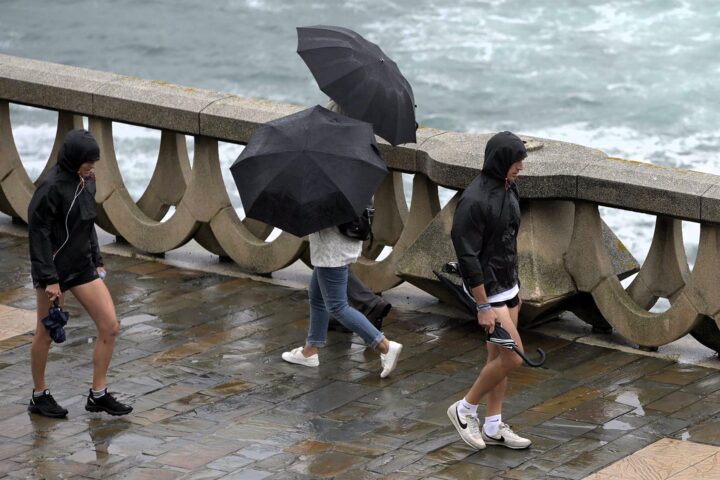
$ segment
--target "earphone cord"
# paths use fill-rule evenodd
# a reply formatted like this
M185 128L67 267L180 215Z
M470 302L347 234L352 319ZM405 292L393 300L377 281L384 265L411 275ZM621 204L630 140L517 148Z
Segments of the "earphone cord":
M80 181L75 191L73 199L66 215L65 221L66 239L53 255L53 262L56 257L69 240L69 232L68 225L69 215L75 202L80 195L84 189L85 185L84 179L80 176Z

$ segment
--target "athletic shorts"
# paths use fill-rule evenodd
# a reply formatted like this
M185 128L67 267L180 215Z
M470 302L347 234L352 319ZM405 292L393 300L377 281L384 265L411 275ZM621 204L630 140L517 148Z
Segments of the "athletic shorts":
M514 297L508 300L504 301L494 302L490 304L491 306L496 308L506 306L509 308L517 307L516 306L520 304L519 295L515 295Z
M96 268L92 268L72 275L67 278L60 279L59 283L61 291L64 292L69 290L77 286L92 282L99 277ZM37 281L33 280L34 288L46 289L47 285Z

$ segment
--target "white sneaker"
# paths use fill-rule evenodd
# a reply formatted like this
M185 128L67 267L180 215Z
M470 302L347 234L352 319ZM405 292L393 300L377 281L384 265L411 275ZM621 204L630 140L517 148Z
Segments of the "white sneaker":
M310 367L319 367L319 357L317 353L308 357L305 357L302 352L303 352L303 347L298 347L290 351L282 353L282 359L290 363L297 364Z
M523 449L528 447L532 444L531 440L521 437L512 431L509 425L502 422L496 436L491 436L486 434L483 427L482 434L482 438L487 445L499 445L514 449Z
M383 369L380 375L381 378L385 378L389 376L391 372L395 369L398 359L403 347L403 345L393 341L389 341L388 354L380 354L381 364Z
M453 425L461 436L462 440L470 446L478 450L483 450L486 446L480 431L478 416L462 415L458 413L459 400L450 406L447 411L447 415Z

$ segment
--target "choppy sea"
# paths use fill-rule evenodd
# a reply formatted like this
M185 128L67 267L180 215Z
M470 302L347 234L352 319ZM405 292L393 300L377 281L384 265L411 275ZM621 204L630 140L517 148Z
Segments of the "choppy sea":
M318 24L342 25L354 29L379 45L395 60L414 88L420 124L455 131L490 132L503 129L600 148L613 156L720 174L720 10L715 0L646 0L579 1L564 0L317 0L292 2L285 0L216 0L208 3L189 0L64 1L32 0L0 0L0 52L10 54L291 103L310 105L327 101L297 54L295 27ZM149 180L159 145L159 133L153 130L117 124L114 131L123 175L132 195L138 198ZM14 105L11 110L15 139L29 173L37 177L48 156L55 132L54 113ZM653 231L654 217L604 208L602 215L639 261L645 259ZM699 226L685 221L684 234L689 260L694 262ZM228 166L242 149L238 145L221 145L222 162ZM229 174L226 183L235 206L241 208Z

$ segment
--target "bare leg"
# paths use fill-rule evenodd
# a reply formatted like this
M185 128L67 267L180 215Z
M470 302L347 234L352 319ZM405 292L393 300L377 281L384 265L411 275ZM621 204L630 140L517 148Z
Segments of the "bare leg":
M487 394L486 405L486 416L493 416L501 413L503 400L505 396L507 385L507 377L505 377ZM486 364L487 365L498 357L502 348L496 345L488 343L487 345L488 353Z
M478 404L485 395L489 393L505 379L510 372L522 364L522 360L515 352L500 347L498 355L487 363L466 396L466 401L472 404ZM507 307L502 307L494 309L498 316L498 320L502 325L511 335L522 351L522 343L516 327L511 317Z
M31 348L31 368L35 391L41 392L48 388L45 379L45 372L49 351L52 341L47 330L42 323L42 319L46 317L51 304L44 289L36 288L37 310L37 321L35 333L33 337ZM63 296L60 296L60 305L64 303Z
M495 386L487 395L486 416L492 416L501 414L502 408L502 403L505 397L507 388L507 376L502 381ZM488 343L488 358L487 363L495 359L499 354L502 347ZM508 309L510 317L514 325L517 326L519 310L520 306L518 306Z
M98 335L92 361L94 366L92 388L97 391L107 387L107 373L113 352L116 338L119 333L120 325L116 316L114 304L105 283L100 278L88 283L74 287L70 290L86 310L96 324Z

